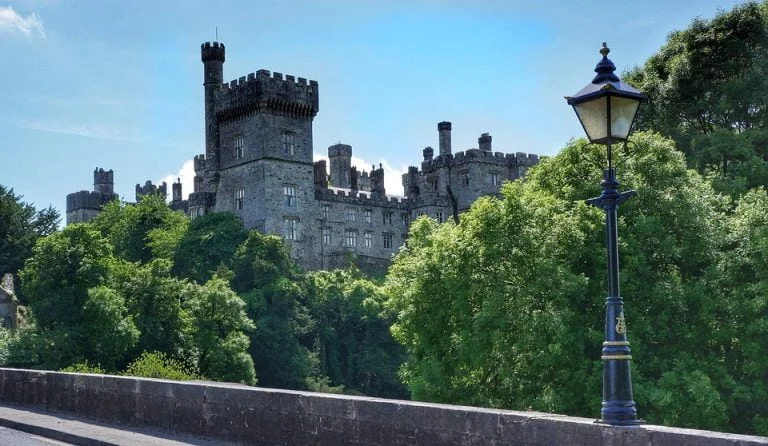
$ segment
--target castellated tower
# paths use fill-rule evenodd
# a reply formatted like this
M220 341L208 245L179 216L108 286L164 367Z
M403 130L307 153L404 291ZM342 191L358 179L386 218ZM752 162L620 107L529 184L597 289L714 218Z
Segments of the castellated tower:
M201 47L205 99L206 151L194 158L196 178L194 182L195 188L189 199L189 212L193 215L202 215L209 212L231 212L241 217L245 226L267 233L285 234L287 225L291 227L291 240L300 241L311 238L314 229L313 218L317 211L314 202L314 180L312 122L319 109L318 82L266 70L260 70L227 83L222 83L225 54L224 44L217 42L206 42ZM302 258L298 243L294 243L295 257Z
M333 187L346 188L351 188L351 180L350 175L351 163L352 147L349 145L339 143L331 146L328 149L328 155L330 163L330 182Z
M88 191L84 190L77 192L68 194L66 201L66 224L80 223L89 221L96 217L101 211L102 206L119 197L114 192L114 178L113 170L106 171L102 168L98 168L94 170L94 180L93 191Z

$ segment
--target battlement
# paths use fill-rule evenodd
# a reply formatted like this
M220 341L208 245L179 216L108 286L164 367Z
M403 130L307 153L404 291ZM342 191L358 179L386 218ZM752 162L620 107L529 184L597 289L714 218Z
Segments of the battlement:
M73 212L82 209L86 209L98 211L105 204L113 199L118 198L116 194L107 195L94 191L89 191L83 190L81 191L68 194L66 198L66 212Z
M215 96L217 118L224 120L236 118L251 112L266 112L299 118L312 119L317 114L319 107L318 85L317 81L307 79L290 75L284 77L282 73L265 70L255 72L221 85Z
M217 61L221 62L225 62L225 47L223 43L217 42L206 42L201 45L201 56L202 62Z
M200 155L195 155L193 159L194 166L194 170L196 174L200 175L204 172L206 160L206 156L203 154L198 154Z
M425 159L422 163L422 171L431 171L442 167L453 166L473 162L493 163L503 166L525 166L529 167L538 163L540 159L538 154L529 154L521 152L513 153L492 152L478 149L470 149L458 152L452 155L443 155L433 159Z
M164 200L167 196L167 184L168 183L164 182L160 185L155 185L148 179L143 186L136 184L135 189L135 198L138 203L144 195L145 196L152 194L160 195Z
M350 145L344 144L339 143L328 147L328 154L329 158L333 157L342 156L351 157L352 153L352 148Z
M363 206L372 206L385 207L395 209L408 210L408 199L405 197L380 195L365 191L358 191L354 190L329 187L331 188L315 188L315 199L325 201L338 202Z
M102 168L98 168L94 170L94 184L114 184L114 174L112 169L106 171Z

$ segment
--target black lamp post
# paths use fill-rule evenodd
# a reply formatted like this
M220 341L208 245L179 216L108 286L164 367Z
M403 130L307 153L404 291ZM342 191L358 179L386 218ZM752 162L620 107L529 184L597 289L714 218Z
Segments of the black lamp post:
M603 57L595 68L596 75L593 81L572 97L566 97L568 104L572 105L591 143L606 144L608 165L601 185L603 189L601 196L587 202L606 211L606 231L608 266L608 296L606 300L605 333L601 358L603 362L603 397L600 422L613 425L633 425L639 423L632 391L630 368L631 355L627 337L622 298L620 294L617 222L617 208L623 201L636 194L633 190L620 194L612 161L612 143L627 141L640 104L646 98L641 92L625 84L614 74L615 66L607 57L609 49L604 42L600 52Z

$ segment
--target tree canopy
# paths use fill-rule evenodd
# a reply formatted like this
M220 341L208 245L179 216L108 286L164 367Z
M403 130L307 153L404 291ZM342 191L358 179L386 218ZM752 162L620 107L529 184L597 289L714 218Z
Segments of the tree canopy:
M695 19L687 29L670 33L664 46L641 67L637 67L623 75L623 79L644 91L650 99L640 110L639 128L653 130L674 139L680 150L686 153L689 166L713 177L716 189L736 196L752 187L768 184L768 132L768 10L768 3L747 2L728 11L723 11L710 20Z
M392 330L410 354L400 373L416 399L593 416L599 412L602 340L606 278L603 212L584 204L585 199L599 195L599 172L587 162L602 149L579 140L568 145L558 156L541 162L524 181L505 184L502 199L488 198L477 201L457 225L421 219L414 223L407 248L398 255L386 281L392 306L399 316ZM732 282L734 274L750 273L748 267L733 268L732 262L746 257L736 254L731 236L746 244L754 260L768 247L754 230L739 236L730 227L743 228L744 213L755 219L766 193L748 194L737 206L746 211L728 214L729 201L716 193L701 176L687 169L684 158L671 141L646 132L633 136L638 153L633 159L619 159L619 180L640 194L621 207L619 225L623 292L634 362L635 399L642 417L651 422L710 429L764 433L765 367L762 358L747 359L758 344L767 345L764 316L768 310L756 270L746 276L755 283L745 299L742 277Z
M13 190L0 185L0 275L7 273L17 274L25 262L32 254L32 250L37 240L50 234L56 230L60 220L59 212L51 207L39 210L32 205L23 201L21 196L15 194Z

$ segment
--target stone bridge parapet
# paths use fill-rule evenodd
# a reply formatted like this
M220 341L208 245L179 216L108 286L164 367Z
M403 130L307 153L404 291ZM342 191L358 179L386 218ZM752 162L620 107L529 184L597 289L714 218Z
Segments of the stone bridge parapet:
M595 424L593 420L542 413L501 410L250 387L234 384L203 382L184 382L117 376L81 374L0 368L0 403L23 405L45 410L69 413L109 423L162 428L174 432L252 445L508 445L673 446L737 446L768 445L768 438L647 425L623 428Z

